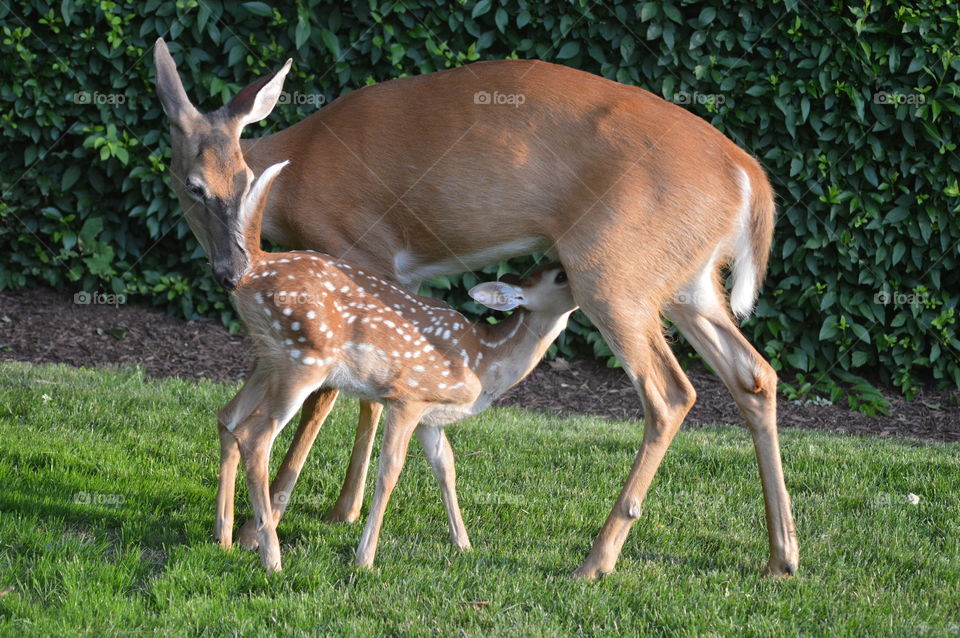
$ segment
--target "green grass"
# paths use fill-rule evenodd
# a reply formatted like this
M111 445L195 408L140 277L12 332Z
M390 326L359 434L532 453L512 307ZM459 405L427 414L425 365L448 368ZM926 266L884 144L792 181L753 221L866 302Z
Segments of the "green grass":
M416 443L387 513L375 570L365 573L350 564L362 527L323 524L322 516L335 499L348 459L357 405L343 401L322 430L280 530L285 571L268 576L253 552L222 552L211 539L218 461L214 411L230 397L234 387L174 380L145 381L138 371L79 370L63 367L0 363L0 592L0 636L152 634L170 635L351 634L532 635L639 633L651 635L955 635L960 633L960 446L787 430L782 433L783 454L800 536L801 570L792 580L765 580L758 575L767 553L760 485L749 437L742 428L727 426L682 431L667 456L624 551L616 573L592 584L566 578L585 556L628 471L640 439L641 424L588 418L555 419L514 409L496 409L448 431L457 454L473 454L458 459L459 493L474 552L460 556L449 547L440 494ZM250 513L244 490L238 491L238 524ZM275 461L289 442L292 426L276 442ZM908 492L921 496L918 506L906 503Z

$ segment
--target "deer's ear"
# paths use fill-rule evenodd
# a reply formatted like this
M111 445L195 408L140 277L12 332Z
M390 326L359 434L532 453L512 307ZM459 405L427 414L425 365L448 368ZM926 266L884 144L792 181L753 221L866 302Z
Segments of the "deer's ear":
M522 290L516 286L501 282L485 282L470 289L468 293L475 301L491 309L505 311L517 308L525 301Z
M288 59L282 68L274 74L260 78L256 80L239 92L227 105L227 112L239 121L241 127L260 121L269 115L275 106L281 95L284 80L292 64L292 59Z
M176 65L163 38L157 38L154 49L154 59L156 71L156 85L157 93L164 111L172 123L182 128L189 119L199 113L188 99L177 70Z

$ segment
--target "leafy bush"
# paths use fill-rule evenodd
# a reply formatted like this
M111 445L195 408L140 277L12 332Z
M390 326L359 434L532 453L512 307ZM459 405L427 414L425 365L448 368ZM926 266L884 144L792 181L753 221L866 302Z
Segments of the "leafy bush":
M769 274L756 314L744 329L778 367L806 373L871 373L912 393L922 381L960 387L957 335L960 157L956 154L960 17L955 3L925 0L910 8L888 0L849 7L837 2L815 14L800 2L666 2L544 3L521 0L459 4L409 0L349 6L321 0L301 0L288 9L261 2L226 3L204 0L117 2L64 1L23 7L0 4L2 67L0 249L10 257L0 265L0 289L37 286L121 292L166 306L182 316L218 315L228 324L232 316L226 296L215 286L163 175L169 156L167 125L154 94L151 47L158 34L169 39L189 94L204 110L213 110L253 78L277 68L288 55L297 61L285 85L292 95L322 95L325 101L366 84L489 58L519 57L552 60L645 88L700 114L763 162L778 193L780 214ZM604 357L610 352L581 316L559 345L565 353L584 348ZM262 133L282 128L316 110L316 102L289 99L263 125ZM451 287L450 298L460 300L470 274L433 282L432 291ZM487 269L525 268L529 259Z

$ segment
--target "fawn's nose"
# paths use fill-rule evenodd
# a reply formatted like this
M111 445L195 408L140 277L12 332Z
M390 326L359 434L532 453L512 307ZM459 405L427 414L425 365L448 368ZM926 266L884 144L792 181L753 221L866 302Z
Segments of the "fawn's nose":
M220 275L216 277L218 283L226 290L231 291L235 289L238 283L236 277L229 275Z
M233 273L226 269L220 269L214 268L214 278L216 282L228 291L234 290L237 286L239 282L239 277Z

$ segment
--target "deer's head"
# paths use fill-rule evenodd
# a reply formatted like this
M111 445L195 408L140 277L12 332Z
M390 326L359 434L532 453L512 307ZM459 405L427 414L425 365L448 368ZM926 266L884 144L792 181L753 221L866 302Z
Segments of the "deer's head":
M239 142L244 125L260 121L272 111L280 96L284 79L292 63L289 59L278 72L258 79L242 90L226 105L211 113L201 114L189 100L165 42L162 38L157 40L154 51L157 93L171 126L172 161L170 168L171 180L189 225L208 256L216 281L229 290L234 288L248 265L249 259L242 231L241 206L255 176L243 158Z

